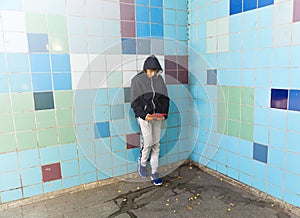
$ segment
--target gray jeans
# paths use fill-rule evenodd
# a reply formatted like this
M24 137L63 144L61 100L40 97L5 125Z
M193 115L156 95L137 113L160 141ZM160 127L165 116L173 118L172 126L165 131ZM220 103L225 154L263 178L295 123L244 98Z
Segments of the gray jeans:
M159 144L160 139L161 125L161 121L154 120L150 121L149 122L142 119L143 118L138 118L138 122L141 130L142 137L141 146L141 150L139 159L142 166L146 166L146 163L148 159L150 151L151 151L150 163L152 170L152 174L158 171L158 163L160 148L160 142Z

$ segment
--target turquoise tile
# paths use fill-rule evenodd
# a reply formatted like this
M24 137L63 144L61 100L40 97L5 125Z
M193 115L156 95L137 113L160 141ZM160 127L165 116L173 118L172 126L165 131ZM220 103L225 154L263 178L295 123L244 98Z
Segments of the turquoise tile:
M253 170L253 163L252 156L250 160L250 158L240 156L239 159L240 163L239 164L239 168L240 172L241 172L248 175L252 177L254 173Z
M207 11L209 11L209 13L207 13L207 20L213 20L217 19L217 4L214 2L209 2L207 6Z
M19 73L17 74L10 74L9 76L10 84L10 88L11 92L27 92L32 91L33 88L31 84L31 78L29 73L22 73L24 74ZM3 90L4 89L5 91L7 84L4 84ZM5 80L5 75L4 78Z
M1 193L1 202L4 203L20 199L22 199L23 195L22 193L22 189L20 188L18 189L2 192Z
M267 180L268 178L268 183L270 183L279 187L281 187L285 184L283 182L284 178L284 174L283 170L282 170L269 166L268 169L268 175Z
M239 180L243 183L247 185L251 186L252 181L252 177L251 177L248 175L240 172L239 175Z
M239 163L239 156L237 154L230 152L228 152L228 166L232 168L238 169Z
M258 143L260 143L266 145L268 144L268 127L264 126L256 125L254 125L254 141Z
M229 168L227 170L227 176L228 176L236 180L238 180L238 176L239 172L235 169Z
M99 155L109 153L111 152L110 138L101 138L103 139L98 139L95 141L95 145L96 155Z
M20 179L20 175L18 171L10 171L12 172L4 173L0 174L0 191L10 190L11 189L15 189L21 187Z
M93 121L93 117L92 108L84 107L78 107L74 109L74 113L75 119L76 124L81 124L92 123Z
M299 132L300 132L300 125L297 125L300 120L300 117L298 112L294 111L289 111L288 114L288 130Z
M125 150L126 151L122 151L114 152L112 155L112 163L114 170L119 167L127 164L128 160L127 162L127 151Z
M300 46L293 46L291 47L292 51L291 64L292 67L298 67L299 69L300 65L299 62L297 58L298 56L299 58L300 52Z
M59 149L60 153L60 159L61 161L68 160L76 159L78 158L77 151L77 146L74 142L73 144L66 144L60 145Z
M288 46L284 47L274 48L273 51L273 60L272 65L275 67L288 67L290 65L291 51L290 53L291 48Z
M0 167L0 171L1 173L9 171L14 171L18 170L18 159L17 154L16 152L12 152L10 153L6 153L0 154L0 163L1 163Z
M272 74L272 87L277 88L287 88L289 85L289 79L287 75L289 74L289 70L288 68L284 69L274 69L273 67Z
M126 133L125 124L125 120L123 119L119 120L112 120L110 123L110 130L111 136L122 135L124 135Z
M266 28L264 29L259 29L257 32L257 47L261 49L262 48L272 47L272 29L270 28Z
M300 174L300 169L298 164L297 163L299 162L300 154L296 154L291 152L286 152L285 154L286 166L286 170L293 173Z
M267 69L260 69L256 71L256 76L255 80L257 88L258 87L266 87L266 88L271 86L271 70Z
M39 167L30 167L32 168L28 168L24 169L21 171L22 185L25 186L33 185L42 183L42 175L41 168Z
M218 15L217 13L218 18L220 18L228 16L229 12L229 7L228 0L221 0L217 2L217 11ZM202 14L201 12L200 14Z
M112 169L104 169L106 170L97 171L97 176L98 180L103 180L109 178L111 178L113 174ZM136 168L135 171L133 172L136 172Z
M7 74L0 74L0 93L8 93L9 91L9 75Z
M124 102L124 93L123 88L110 88L112 89L108 89L109 104L111 105L116 104L123 104Z
M176 9L176 2L178 1L175 1L163 0L163 4L164 8L167 8Z
M101 88L103 89L98 89L96 94L92 96L94 96L94 99L92 99L92 104L95 105L107 105L108 103L108 94L107 89Z
M283 190L281 186L272 185L270 182L268 185L268 189L267 193L279 199L282 199L283 197Z
M79 175L79 171L78 160L70 160L72 161L67 161L61 162L62 176L63 178L68 177L75 176Z
M288 151L290 151L295 152L300 154L300 146L298 146L298 143L300 139L300 134L296 132L294 132L288 131L287 134L287 141L285 145L285 149Z
M298 194L289 192L288 191L284 193L284 201L286 201L288 203L296 205L298 207L300 207L300 198Z
M112 168L112 155L109 153L110 154L100 155L96 157L97 169L102 171L104 169L108 169Z
M47 193L48 193L60 190L62 189L62 181L60 180L57 180L53 181L44 183L44 192Z
M248 42L242 44L242 48L243 50L254 49L257 47L257 34L256 30L252 30L252 31L243 32L242 35L242 42Z
M285 130L273 128L270 128L270 133L269 144L274 147L279 148L284 148L286 143L287 133Z
M265 181L258 179L253 178L252 185L253 187L261 191L266 192L267 188L266 190L267 183L266 185L266 181Z
M81 180L81 184L86 184L94 182L97 180L97 176L96 172L94 172L90 173L84 174L80 176Z
M85 158L83 157L79 159L79 163L80 169L79 167L80 173L82 176L83 174L92 172L96 171L96 166L94 158Z
M19 151L18 156L19 154L20 168L22 169L40 165L39 154L38 150L36 149L32 150L29 150Z
M283 129L285 129L287 122L287 112L288 111L284 110L271 109L270 112L270 127L278 128Z
M255 70L251 69L252 70L248 70L244 69L242 72L242 86L245 87L254 87L255 85Z
M254 116L254 123L260 125L269 125L269 118L270 110L269 108L259 107L255 107Z
M43 186L42 184L39 184L31 186L23 187L24 197L25 198L35 196L42 194L43 194Z
M50 147L40 148L40 154L41 164L43 165L50 164L54 163L59 162L59 155L58 146L48 146Z
M253 11L248 11L248 12L243 14L243 30L245 31L252 30L257 28L257 14L256 10L251 10Z
M87 140L90 140L94 138L95 137L94 134L93 128L91 124L83 124L81 125L77 125L76 127L76 131L77 137L79 142ZM77 146L80 147L80 144Z
M95 156L95 152L94 139L90 139L90 140L79 141L78 144L78 152L79 158L86 157L91 159Z
M272 27L273 23L273 15L274 11L273 7L268 7L260 9L257 10L258 18L258 28Z
M75 176L73 177L63 178L63 188L69 188L73 187L81 185L80 184L80 178L79 176Z
M7 61L8 69L7 67L8 72L14 73L17 72L22 73L29 72L29 59L28 54L14 53L9 53L5 56L7 57ZM17 63L19 64L16 64Z
M247 51L243 51L242 56L242 67L245 68L252 68L256 67L257 61L257 54L256 50L245 50Z
M110 110L110 119L113 120L117 120L124 119L124 105L122 104L117 104L115 105L111 105Z
M267 180L267 165L261 162L255 161L253 161L253 171L255 172L254 176L257 180L258 179L265 181Z
M268 68L272 65L273 49L274 48L267 48L263 49L260 49L258 53L257 54L257 67L260 68Z
M126 140L124 136L116 136L118 137L113 137L111 138L111 142L112 152L121 151L127 150L126 149Z
M299 175L294 174L289 172L286 172L284 176L284 190L289 192L300 193L300 188L299 183L300 185L300 179Z

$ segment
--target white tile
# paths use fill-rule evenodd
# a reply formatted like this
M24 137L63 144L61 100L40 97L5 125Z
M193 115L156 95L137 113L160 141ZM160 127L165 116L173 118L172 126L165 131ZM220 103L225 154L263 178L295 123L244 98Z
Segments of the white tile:
M292 45L300 45L300 23L298 22L294 23L292 25Z
M13 32L5 32L4 35L4 43L6 51L7 52L28 52L28 45L27 36L25 33Z
M4 31L3 30L2 21L1 12L0 14L0 32Z
M109 19L120 19L120 6L118 5L121 5L117 2L103 1L103 17Z
M76 90L89 89L90 87L90 79L89 72L72 72L72 88Z
M223 36L218 36L218 52L228 52L229 50L229 35L221 35Z
M86 16L89 17L97 17L99 18L103 16L102 13L102 1L96 0L86 0Z
M89 55L89 65L90 71L95 72L99 71L100 72L105 72L107 71L106 66L106 59L105 55Z
M122 62L121 55L106 55L106 64L107 72L114 71L120 71L122 67Z
M5 50L4 43L3 32L0 31L0 52L4 52Z
M207 24L207 28L206 26L207 32L207 38L213 37L217 36L217 20L211 20L213 21L208 21Z
M282 3L274 5L273 27L274 26L277 26L283 24L291 23L292 22L293 12L293 2L291 1L287 1Z
M71 70L77 72L82 72L87 70L88 69L89 69L88 55L86 54L70 54L70 60L71 66Z
M81 16L85 16L85 1L83 0L67 0L67 13L68 15Z
M23 12L9 11L2 11L1 13L3 26L3 30L6 31L26 32L25 18L25 16Z
M207 53L217 53L217 37L212 37L214 38L208 38L207 41Z
M273 28L273 45L274 47L287 46L291 44L291 24L286 24L288 25L283 25Z
M67 19L68 31L69 35L86 35L86 21L84 17L72 16L68 16Z
M27 12L31 12L44 13L45 11L45 9L46 5L45 0L24 0L24 11Z
M122 70L124 71L128 71L126 70L130 71L137 70L137 62L136 55L122 55Z
M69 36L69 47L70 53L80 53L78 54L88 53L88 44L87 39L85 35L72 35L74 36Z
M218 30L217 34L220 35L224 35L229 34L229 17L223 17L225 18L218 19Z
M66 13L66 4L65 2L67 1L55 0L45 0L46 2L45 12L49 14L56 14L65 15Z
M149 55L140 55L138 56L137 57L137 69L141 71L143 70L144 61L145 61L148 56Z
M130 87L131 85L131 79L140 71L123 71L123 86L126 87Z
M103 88L107 88L107 79L106 72L102 72L96 71L98 72L90 72L90 87L93 89Z
M158 55L155 57L157 57L162 68L163 69L165 70L164 60L164 56L162 55Z

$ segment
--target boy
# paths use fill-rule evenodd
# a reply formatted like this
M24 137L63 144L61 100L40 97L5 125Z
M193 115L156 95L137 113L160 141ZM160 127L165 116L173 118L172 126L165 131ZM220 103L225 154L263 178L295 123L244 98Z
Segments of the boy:
M147 176L147 171L146 164L151 150L151 155L150 162L152 173L150 177L155 185L162 185L162 180L158 174L158 163L160 148L159 139L160 141L161 122L167 118L169 107L169 99L166 86L162 77L160 74L162 73L162 68L157 58L153 54L144 61L143 71L136 75L131 82L131 106L137 118L141 131L142 137L140 155L138 165L138 172L141 177L146 178Z

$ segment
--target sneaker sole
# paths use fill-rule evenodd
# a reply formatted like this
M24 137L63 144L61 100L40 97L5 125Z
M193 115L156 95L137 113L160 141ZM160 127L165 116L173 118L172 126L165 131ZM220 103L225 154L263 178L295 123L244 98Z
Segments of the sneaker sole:
M156 186L160 186L164 183L159 183L157 184L153 182L154 185Z

